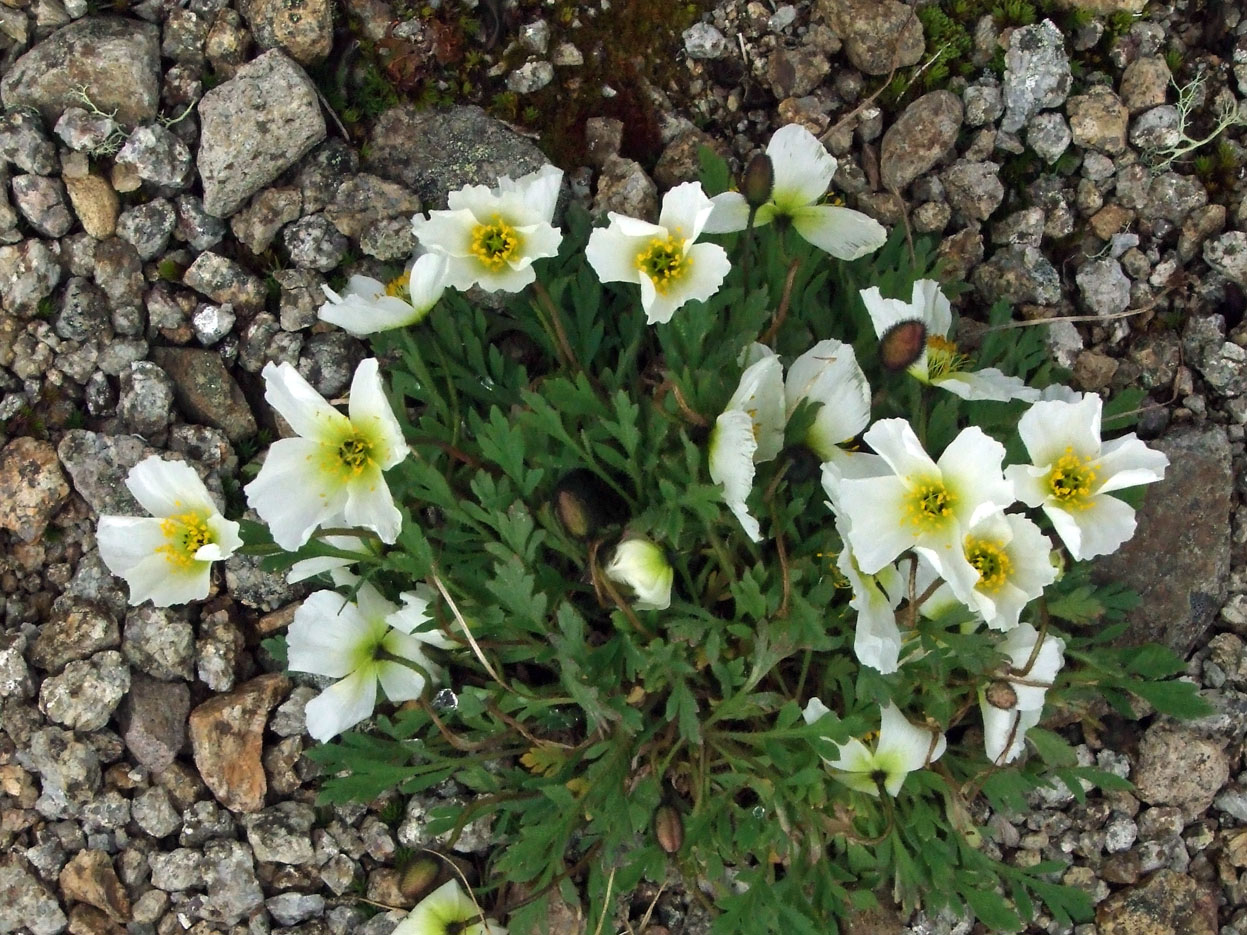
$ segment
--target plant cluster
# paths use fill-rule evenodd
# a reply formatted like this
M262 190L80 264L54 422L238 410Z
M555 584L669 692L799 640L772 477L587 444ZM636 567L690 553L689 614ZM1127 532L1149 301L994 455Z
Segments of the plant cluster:
M413 219L424 253L389 283L357 276L328 295L321 317L373 338L376 356L361 363L342 413L286 365L265 367L266 398L292 431L271 445L245 496L264 524L224 518L188 467L152 460L138 465L127 484L153 516L101 519L101 558L131 585L131 600L167 603L205 597L213 563L239 550L268 555L268 567L321 585L297 610L281 652L292 670L323 677L306 719L326 774L322 803L426 792L452 779L473 798L430 809L428 831L453 841L469 822L491 821L496 846L480 867L486 912L449 878L409 915L403 935L482 932L539 927L551 896L585 901L589 925L601 930L619 897L676 873L717 913L716 932L825 932L882 893L904 905L972 913L993 931L1015 931L1040 903L1059 921L1089 917L1087 894L1055 883L1058 863L1019 867L985 852L975 815L1024 809L1028 792L1058 782L1082 799L1090 787L1125 788L1125 781L1080 763L1063 735L1040 726L1045 712L1092 720L1101 701L1132 717L1135 696L1179 716L1201 709L1192 684L1166 681L1182 664L1164 649L1115 649L1132 595L1090 583L1083 559L1115 550L1134 530L1134 508L1122 490L1160 479L1168 462L1133 436L1102 437L1137 400L1078 395L1057 383L1035 330L1002 331L1010 310L997 304L976 352L959 345L951 304L923 243L911 250L865 216L825 200L836 162L805 129L784 127L731 191L724 163L706 153L703 180L668 192L657 223L615 214L598 227L574 205L555 223L562 174L555 168L451 193L448 208ZM480 285L512 296L502 311L471 302L463 290Z

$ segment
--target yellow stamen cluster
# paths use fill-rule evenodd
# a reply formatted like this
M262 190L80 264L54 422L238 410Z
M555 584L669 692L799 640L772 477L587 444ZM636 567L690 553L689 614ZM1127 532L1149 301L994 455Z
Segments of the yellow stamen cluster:
M922 530L928 531L942 528L952 517L957 498L939 479L917 484L910 488L905 509L905 514L902 523L907 521Z
M517 231L495 214L492 223L478 225L472 231L469 251L484 265L494 272L501 270L520 250L521 238Z
M1009 579L1012 572L1012 562L1006 551L1003 542L967 537L965 541L965 556L970 565L976 569L980 576L976 588L983 591L992 592L998 591Z
M960 352L956 344L943 336L928 336L926 345L927 357L928 378L933 380L951 374L963 371L967 368L970 362L968 356Z
M155 552L164 554L169 563L180 568L189 568L198 550L204 545L213 541L206 517L196 512L189 512L164 518L159 526L166 540L165 544L157 547Z
M410 301L410 293L409 289L410 279L410 272L405 272L400 275L386 284L385 293L387 296L396 297L406 301Z
M338 458L345 473L357 475L371 462L371 442L357 434L353 434L342 441L337 450Z
M1063 455L1053 463L1046 480L1051 497L1063 508L1081 510L1089 508L1093 485L1098 477L1091 458L1083 458L1076 454L1072 447L1067 447Z
M691 264L691 259L683 253L683 238L673 235L666 238L654 238L643 251L638 254L635 261L637 269L649 277L658 293L665 294L672 283L677 282L686 274Z

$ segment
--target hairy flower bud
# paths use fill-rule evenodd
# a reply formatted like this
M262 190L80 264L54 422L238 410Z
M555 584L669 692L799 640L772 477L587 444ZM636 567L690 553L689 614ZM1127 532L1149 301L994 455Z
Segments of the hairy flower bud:
M880 362L884 368L894 372L904 370L912 365L921 357L926 345L927 330L924 322L920 320L909 320L897 323L887 330L880 339Z
M1012 710L1018 703L1017 692L1007 680L998 680L991 683L986 690L985 696L988 703L1001 710Z
M634 593L634 607L643 610L663 610L669 607L674 573L662 549L649 539L638 537L623 540L618 545L605 571L607 577L628 587Z
M554 497L554 508L561 522L571 536L582 539L591 537L602 527L618 523L623 517L623 506L617 494L590 470L578 468L566 473L556 487Z
M741 180L741 191L748 205L756 209L770 200L774 184L774 170L771 158L765 152L754 155L747 165Z
M400 882L400 890L404 896L413 900L429 888L439 875L440 869L438 862L431 857L426 856L416 860L406 867L403 871Z
M681 849L684 838L684 831L681 816L675 808L669 805L663 805L655 812L654 823L654 828L656 839L664 851L669 854L674 854Z

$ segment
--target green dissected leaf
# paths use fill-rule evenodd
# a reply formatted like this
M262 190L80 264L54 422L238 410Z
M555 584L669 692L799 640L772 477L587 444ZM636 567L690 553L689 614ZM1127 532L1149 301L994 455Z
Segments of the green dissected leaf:
M1193 683L1182 681L1152 682L1136 681L1121 684L1122 686L1145 700L1159 712L1176 718L1187 719L1202 717L1211 714L1213 709L1199 694L1199 686Z
M1149 644L1144 646L1131 649L1123 654L1123 659L1129 672L1145 679L1159 679L1174 675L1185 670L1186 665L1183 659L1171 650L1156 644Z
M966 888L960 892L978 920L994 932L1018 932L1022 927L1022 921L1002 896L994 891L971 888Z
M1032 727L1026 734L1026 739L1034 748L1042 760L1051 767L1075 766L1077 762L1077 755L1074 749L1066 740L1056 733L1037 727Z

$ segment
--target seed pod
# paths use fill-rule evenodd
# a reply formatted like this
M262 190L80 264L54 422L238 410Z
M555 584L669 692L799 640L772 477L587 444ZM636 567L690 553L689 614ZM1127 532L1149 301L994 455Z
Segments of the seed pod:
M910 320L897 323L886 331L880 340L880 362L885 369L895 372L908 368L920 358L926 346L926 324L919 320Z
M590 470L578 468L566 473L556 487L554 494L554 508L561 522L571 536L583 539L591 537L602 527L620 523L624 513L624 507L618 495Z
M991 683L986 690L985 695L986 699L992 706L1002 710L1012 710L1017 704L1018 700L1016 691L1007 680L998 680Z
M756 208L769 201L772 195L774 180L774 171L772 161L766 153L755 154L747 165L741 180L741 192L749 206Z
M654 825L655 835L662 849L669 854L674 854L681 849L684 837L684 831L681 816L673 806L663 805L655 812Z
M440 871L439 862L427 855L414 861L404 869L400 882L400 890L404 896L410 899L415 899L431 886L438 876Z

